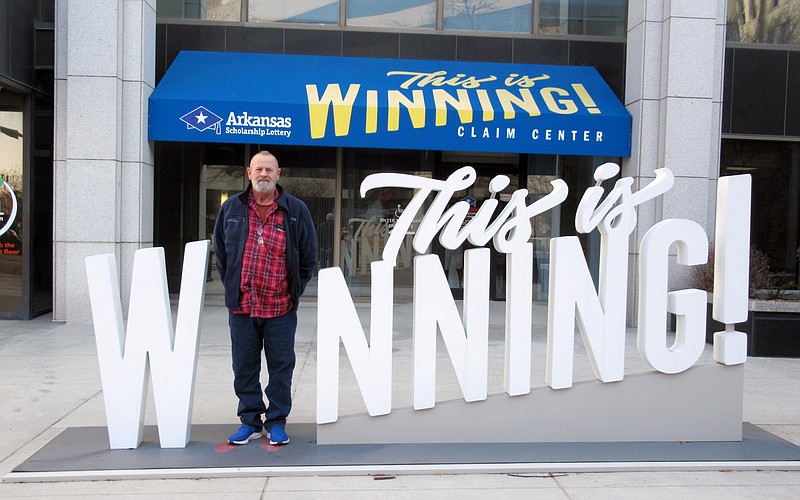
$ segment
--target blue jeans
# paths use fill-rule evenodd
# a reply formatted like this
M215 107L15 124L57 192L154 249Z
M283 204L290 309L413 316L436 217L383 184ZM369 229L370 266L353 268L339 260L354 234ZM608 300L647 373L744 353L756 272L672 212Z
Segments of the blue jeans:
M250 425L260 430L264 427L268 429L277 424L284 424L291 409L291 387L296 358L294 348L297 319L296 312L292 311L284 315L273 318L254 318L247 315L229 313L229 321L232 351L232 364L234 375L234 389L239 401L237 413L242 423ZM268 409L265 405L261 390L260 376L262 348L265 354L269 379L264 392L269 403ZM266 414L262 424L261 414Z

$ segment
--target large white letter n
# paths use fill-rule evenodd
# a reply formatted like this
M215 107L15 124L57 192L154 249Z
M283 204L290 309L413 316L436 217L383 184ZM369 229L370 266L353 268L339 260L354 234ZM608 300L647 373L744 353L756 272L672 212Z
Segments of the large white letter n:
M129 311L126 333L123 327L119 282L115 255L109 254L86 257L86 267L111 449L137 448L143 438L145 404L150 368L153 372L153 389L161 448L184 448L189 441L200 326L200 315L203 305L209 250L209 240L187 243L185 254L176 326L174 331L169 301L163 248L151 248L135 251Z

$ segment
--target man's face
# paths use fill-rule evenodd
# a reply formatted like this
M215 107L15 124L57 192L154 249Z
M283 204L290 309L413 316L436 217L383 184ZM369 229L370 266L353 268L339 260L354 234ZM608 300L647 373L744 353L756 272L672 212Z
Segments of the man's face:
M250 166L247 168L248 177L252 184L254 190L260 193L268 193L273 191L280 176L280 170L274 157L265 155L258 155L252 159Z

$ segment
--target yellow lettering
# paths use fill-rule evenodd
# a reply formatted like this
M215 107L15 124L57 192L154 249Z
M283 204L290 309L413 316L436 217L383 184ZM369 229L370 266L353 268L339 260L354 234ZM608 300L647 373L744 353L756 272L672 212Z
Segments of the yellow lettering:
M428 85L432 85L438 87L446 85L468 89L479 87L481 83L493 81L497 79L493 74L486 78L479 78L460 73L455 75L454 77L446 78L447 72L443 70L430 73L403 71L389 71L386 76L411 76L399 86L404 89L408 89L412 84L421 87Z
M428 73L404 71L389 71L386 76L404 75L411 76L411 78L409 78L400 85L401 88L408 89L410 85L417 83L421 87L426 85L436 78L446 74L446 71L440 71L433 73Z
M413 90L411 100L398 90L390 90L387 92L388 104L388 131L396 131L399 129L400 111L400 105L403 105L407 110L412 123L413 128L423 128L425 125L425 109L423 91L419 90Z
M342 97L341 90L338 84L329 84L320 99L316 85L306 85L309 110L309 119L312 139L317 139L325 136L329 106L333 104L334 130L336 136L346 136L349 132L350 121L353 104L360 88L360 84L350 84L346 96Z
M378 102L378 94L376 90L367 90L366 122L365 133L377 133Z
M461 123L471 123L473 119L473 112L467 91L463 89L456 90L457 98L453 96L443 89L433 89L433 94L436 112L435 122L436 126L444 126L447 122L447 104L451 105L458 112L459 118Z
M515 73L511 73L505 81L506 86L517 86L525 88L533 87L538 80L545 80L550 78L549 75L543 75L536 77L532 77L524 75L516 79L519 75Z
M483 113L482 117L483 121L490 121L494 120L494 111L493 106L489 98L487 90L480 89L475 92L477 92L479 102L480 102Z
M539 116L541 113L529 89L519 89L520 98L509 91L504 89L497 89L496 92L504 111L504 119L512 119L516 116L513 104L528 112L529 116Z
M554 87L542 88L540 92L548 109L557 114L572 114L576 113L578 109L573 100L569 99L562 99L556 100L552 94L557 94L560 96L568 96L569 92L563 89Z
M592 114L601 114L601 110L597 107L595 103L583 85L578 83L579 84L572 84L572 86L583 103L587 108L588 112Z

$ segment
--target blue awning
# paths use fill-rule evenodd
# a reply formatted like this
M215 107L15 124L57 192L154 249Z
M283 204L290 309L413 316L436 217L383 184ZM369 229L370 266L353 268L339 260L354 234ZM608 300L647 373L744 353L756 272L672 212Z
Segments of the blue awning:
M595 69L590 67L459 62L181 51L149 99L149 139L155 141L210 142L383 148L611 156L630 156L631 116Z

